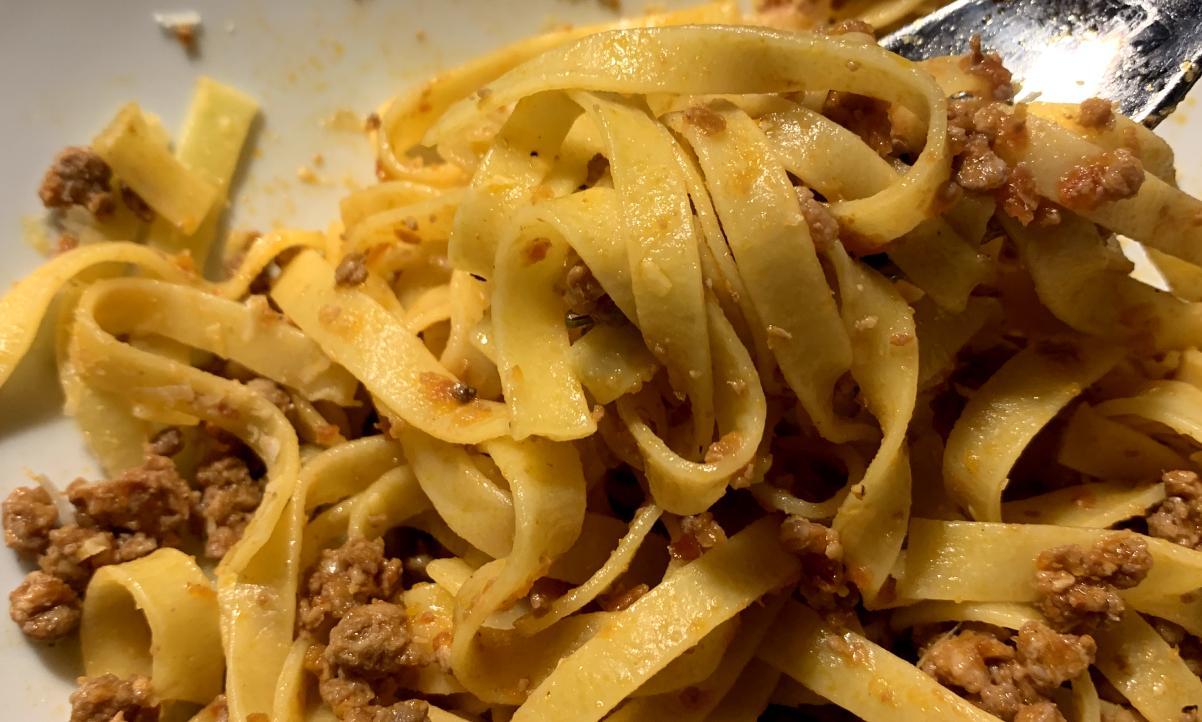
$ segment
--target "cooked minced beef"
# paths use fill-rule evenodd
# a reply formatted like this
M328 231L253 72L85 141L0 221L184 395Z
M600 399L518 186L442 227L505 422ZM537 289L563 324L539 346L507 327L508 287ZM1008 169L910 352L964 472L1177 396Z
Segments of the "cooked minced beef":
M352 539L337 549L323 551L319 560L309 574L298 607L298 626L316 639L323 639L338 621L354 608L374 600L392 600L401 588L402 561L385 557L383 540Z
M1072 545L1059 546L1042 552L1037 559L1036 583L1040 596L1037 605L1052 626L1062 631L1087 631L1103 624L1118 621L1126 607L1118 591L1136 586L1144 579L1153 562L1144 541L1131 533L1116 533L1101 540L1091 548Z
M1148 531L1150 535L1168 540L1178 544L1196 549L1202 548L1202 482L1195 472L1184 470L1173 470L1165 473L1162 478L1165 488L1166 498L1147 518Z
M77 681L78 689L69 696L72 707L70 722L156 722L159 718L159 708L153 696L150 680L142 676L135 676L125 680L111 674L96 677L80 677Z
M922 652L919 663L922 670L986 711L1004 720L1023 722L1062 719L1047 708L1053 690L1090 668L1097 646L1091 637L1057 633L1043 623L1029 622L1014 636L991 628L958 630L939 637Z

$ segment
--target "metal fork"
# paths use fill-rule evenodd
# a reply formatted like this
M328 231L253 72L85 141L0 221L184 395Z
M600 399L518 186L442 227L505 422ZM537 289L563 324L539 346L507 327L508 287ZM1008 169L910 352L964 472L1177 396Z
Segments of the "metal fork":
M912 60L967 52L972 35L980 35L984 47L996 50L1021 86L1020 99L1033 98L1058 102L1077 102L1095 96L1114 101L1122 113L1153 128L1176 108L1202 72L1202 0L958 0L883 38L880 44Z

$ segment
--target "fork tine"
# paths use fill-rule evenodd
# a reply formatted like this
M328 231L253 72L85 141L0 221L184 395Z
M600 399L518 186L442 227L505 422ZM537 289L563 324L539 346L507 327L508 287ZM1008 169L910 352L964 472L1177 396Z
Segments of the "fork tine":
M1197 79L1202 62L1202 0L1008 0L958 0L882 39L882 45L912 60L966 52L972 35L980 35L984 46L997 50L1022 87L1024 96L1062 102L1075 102L1095 96L1113 100L1124 114L1153 127L1177 106Z

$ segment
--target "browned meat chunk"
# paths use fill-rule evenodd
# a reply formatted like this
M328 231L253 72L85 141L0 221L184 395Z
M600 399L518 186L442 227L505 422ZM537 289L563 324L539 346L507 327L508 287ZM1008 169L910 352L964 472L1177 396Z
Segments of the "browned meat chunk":
M893 149L892 124L889 117L889 104L882 100L852 93L831 90L826 100L822 112L830 119L858 135L868 145L880 155L889 155Z
M362 284L367 280L368 272L366 265L366 256L362 253L350 253L344 257L335 270L335 283L341 287L354 287Z
M45 175L38 192L39 197L46 208L67 208L73 206L81 206L98 216L106 215L114 210L115 202L110 186L112 172L108 165L90 149L81 147L67 147L57 155Z
M973 36L970 42L970 52L961 61L961 65L967 72L981 76L990 84L994 98L998 100L1010 100L1014 94L1014 89L1011 72L1005 67L1000 56L994 51L985 52L982 48L980 36Z
M1020 163L1010 170L1005 183L997 192L998 201L1004 213L1017 220L1023 225L1027 225L1036 219L1037 213L1040 209L1040 199L1036 190L1033 176L1028 168Z
M155 550L158 546L155 540L142 533L123 533L115 535L111 532L94 528L69 525L52 530L49 535L50 545L38 561L40 568L45 572L61 579L79 591L83 591L95 570L103 566L130 561L146 555Z
M1003 719L1028 722L1059 719L1046 708L1053 690L1087 670L1093 661L1096 645L1091 637L1058 634L1044 624L1032 622L1025 625L1016 636L1007 640L1004 633L984 630L965 629L940 636L922 652L919 665L922 670L986 711Z
M680 520L680 535L669 545L669 552L672 558L687 561L695 560L703 553L717 544L726 540L726 536L720 525L715 521L712 514L707 511L697 515L685 517Z
M75 481L67 488L67 496L84 518L103 528L146 534L166 545L177 545L191 514L193 495L188 485L179 475L172 459L150 454L142 466L123 472L116 480L95 482Z
M205 555L219 560L238 542L263 497L263 485L253 478L245 462L237 457L231 456L217 459L198 468L195 481L203 489L198 509L205 524Z
M125 206L140 220L145 222L149 222L153 220L155 215L154 211L143 198L127 186L122 185L120 191L120 196Z
M80 677L77 681L78 689L69 696L72 707L70 722L158 722L159 709L153 698L150 680L142 676L135 676L129 679L122 679L110 674L97 677Z
M1091 160L1083 162L1066 172L1058 181L1058 193L1061 204L1071 209L1081 211L1093 210L1105 203L1131 198L1137 194L1146 176L1141 162L1130 150L1119 148L1111 151L1105 151Z
M837 600L850 601L845 567L843 561L843 549L837 533L828 527L799 516L789 516L782 524L780 530L780 540L785 549L799 556L802 562L802 579L800 591L811 605L820 609L831 609L837 606Z
M369 604L354 607L333 627L325 653L328 663L350 675L370 679L376 679L392 675L415 663L415 654L410 652L406 610L402 605L376 600Z
M18 487L3 501L3 522L6 545L23 554L35 555L44 552L49 544L49 532L59 524L58 512L49 494L40 487Z
M694 126L704 135L716 135L726 130L726 120L722 115L703 105L696 105L685 110L683 115L686 122Z
M1042 552L1037 559L1036 583L1040 595L1038 606L1052 626L1062 631L1087 631L1101 624L1117 621L1125 610L1124 602L1117 592L1138 585L1146 575L1153 561L1145 542L1134 534L1117 533L1102 540L1089 550L1076 545L1059 546Z
M298 623L301 629L318 639L323 638L333 626L353 608L377 599L390 601L401 588L401 560L385 558L383 540L352 539L337 549L323 551L319 560L310 572L298 609Z
M347 611L329 633L329 645L314 645L306 658L306 668L317 675L319 694L339 719L348 722L391 722L395 720L425 720L429 709L421 700L399 700L395 677L407 668L433 662L411 645L408 615L402 605L376 600L368 604L356 606Z
M839 239L840 226L837 220L831 213L825 204L818 201L810 189L798 186L794 189L799 200L801 213L806 222L813 242L816 249L821 252L830 247Z
M1025 705L1021 708L1014 718L1014 722L1065 722L1065 719L1055 704L1051 702L1036 703L1038 704Z
M59 639L73 632L78 625L81 614L79 597L71 587L58 578L39 571L34 571L29 574L22 583L10 593L10 615L13 621L18 624L24 634L34 639L45 641Z
M184 444L183 435L178 427L167 427L154 435L149 441L148 448L149 453L165 457L172 457L182 451Z
M971 191L984 191L998 189L1008 178L1008 167L1005 161L994 153L987 138L980 134L974 134L967 139L963 153L958 157L960 166L956 169L955 180L962 188Z
M1183 470L1176 470L1165 473L1162 478L1165 486L1166 498L1147 519L1149 535L1169 540L1181 545L1197 549L1202 548L1202 482L1195 472Z
M1101 98L1093 97L1080 102L1077 120L1082 126L1094 128L1113 127L1115 114L1112 103Z

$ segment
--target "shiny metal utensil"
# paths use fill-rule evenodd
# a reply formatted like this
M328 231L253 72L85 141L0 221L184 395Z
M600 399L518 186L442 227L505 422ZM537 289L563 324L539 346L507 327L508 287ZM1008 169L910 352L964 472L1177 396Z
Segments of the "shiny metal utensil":
M911 59L966 53L972 36L980 34L983 47L997 51L1021 85L1020 99L1035 96L1053 102L1077 102L1095 96L1115 101L1122 113L1151 127L1173 111L1202 72L1202 0L959 0L881 39L882 46Z

